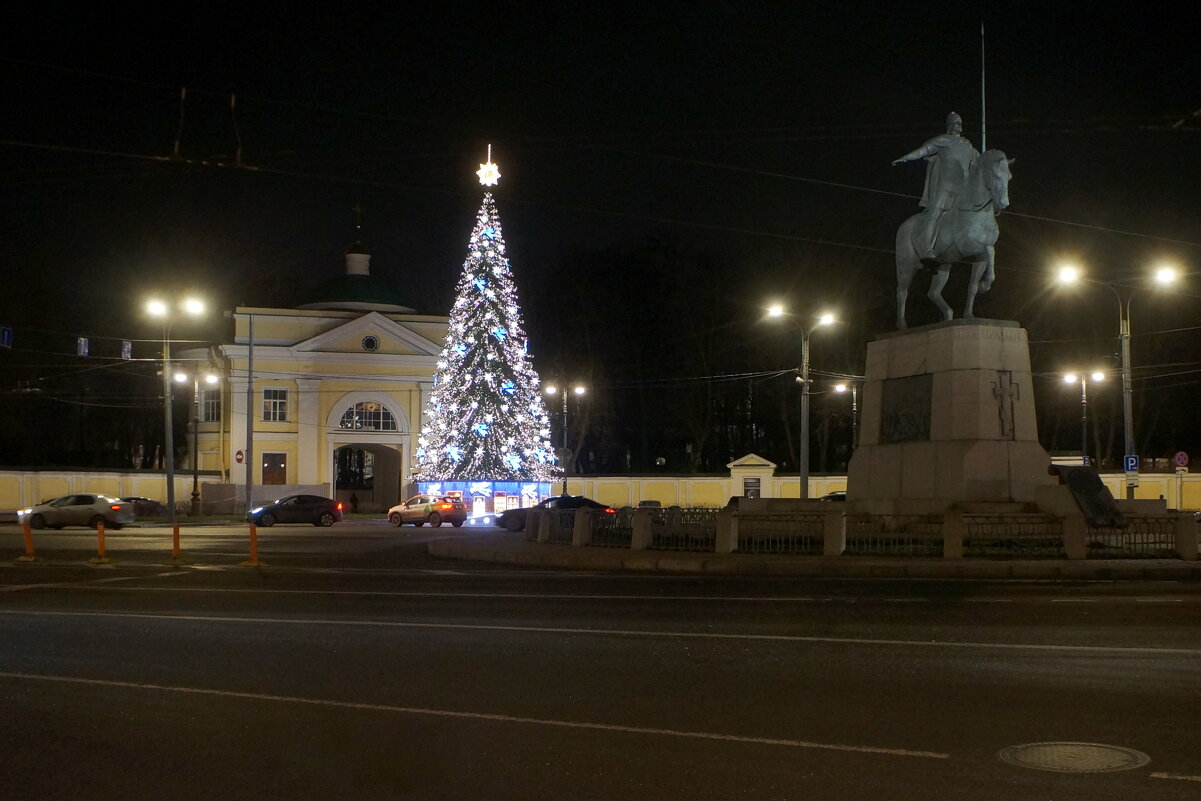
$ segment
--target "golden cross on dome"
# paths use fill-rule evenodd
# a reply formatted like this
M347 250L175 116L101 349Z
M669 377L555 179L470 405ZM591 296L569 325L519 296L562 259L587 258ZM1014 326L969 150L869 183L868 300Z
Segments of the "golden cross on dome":
M491 157L491 146L489 143L488 148L488 158L487 163L480 164L480 168L476 173L479 177L480 183L485 186L492 186L497 184L500 177L500 173L497 165L492 162Z

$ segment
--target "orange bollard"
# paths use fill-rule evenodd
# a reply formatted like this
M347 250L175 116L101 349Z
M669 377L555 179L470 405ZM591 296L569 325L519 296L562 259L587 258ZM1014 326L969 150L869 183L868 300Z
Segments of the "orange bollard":
M89 563L98 564L109 564L110 560L106 557L105 542L105 528L103 520L98 522L97 527L98 552L97 556L89 560Z
M172 556L168 563L171 567L179 567L188 564L181 556L180 539L180 527L177 521L172 527Z
M249 548L250 552L248 560L239 563L240 566L260 566L261 564L258 559L257 532L257 527L252 521L249 525Z
M38 560L34 547L31 529L28 520L25 519L22 526L25 549L25 554L17 558L17 562L32 562Z

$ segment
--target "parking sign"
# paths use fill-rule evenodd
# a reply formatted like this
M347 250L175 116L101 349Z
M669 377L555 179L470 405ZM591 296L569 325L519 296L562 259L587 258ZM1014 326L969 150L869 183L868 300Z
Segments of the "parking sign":
M1135 473L1139 472L1139 456L1135 455L1125 455L1123 461L1124 467L1124 471L1128 473Z

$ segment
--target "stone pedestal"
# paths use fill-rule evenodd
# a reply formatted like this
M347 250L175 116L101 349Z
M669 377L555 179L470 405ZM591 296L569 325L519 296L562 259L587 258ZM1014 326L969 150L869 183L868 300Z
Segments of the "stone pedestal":
M848 470L848 497L857 512L873 514L934 514L964 503L1034 503L1037 487L1055 483L1048 474L1049 456L1038 443L1027 334L1015 321L959 319L882 336L868 345L859 443Z

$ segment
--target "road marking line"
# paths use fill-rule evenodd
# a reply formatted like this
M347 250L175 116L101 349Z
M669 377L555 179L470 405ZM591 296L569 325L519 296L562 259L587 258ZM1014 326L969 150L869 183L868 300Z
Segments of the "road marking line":
M140 588L112 587L107 585L144 579L144 576L123 576L98 579L91 579L78 582L57 582L38 584L15 585L0 587L0 591L11 592L30 589L45 588L60 588L71 589L88 588L134 590L144 589ZM177 571L156 574L160 576L166 576L181 575ZM168 588L153 588L160 591L164 591Z
M449 718L454 718L636 734L643 734L812 749L949 760L950 754L916 750L849 745L704 732L526 717L492 713L470 712L379 704L178 686L9 672L0 672L1 678L180 693L308 705Z
M244 588L182 587L102 587L125 592L148 592L305 595L445 598L580 600L687 601L748 602L786 602L827 603L836 601L857 602L855 598L786 596L780 597L737 596L684 596L536 593L435 592L430 591L336 590L300 590ZM44 586L61 586L65 588L91 588L91 585L63 583Z
M1132 654L1201 656L1201 649L973 642L824 637L799 635L782 635L582 628L357 620L272 618L101 612L24 610L0 609L0 615L14 616L118 618L173 621L334 626L515 632L525 633L677 638L750 641L969 648L1000 650L1020 650Z
M433 598L528 599L562 600L697 601L764 603L869 603L873 601L896 603L934 603L939 599L927 598L869 598L852 596L723 596L554 593L454 592L371 590L302 590L247 588L194 587L149 587L101 587L124 592L160 592L238 594L358 596ZM957 603L1034 603L1072 601L1131 603L1142 599L1115 597L1106 599L974 598L955 599ZM37 584L16 587L60 587L66 589L89 589L99 582ZM1186 598L1154 599L1164 603L1201 603L1201 596ZM188 571L174 570L151 577L187 575ZM189 566L189 570L224 570L219 567L203 567ZM133 581L138 577L130 577L122 580Z
M1194 776L1188 775L1180 775L1159 772L1150 774L1151 778L1188 781L1201 782L1201 775Z

